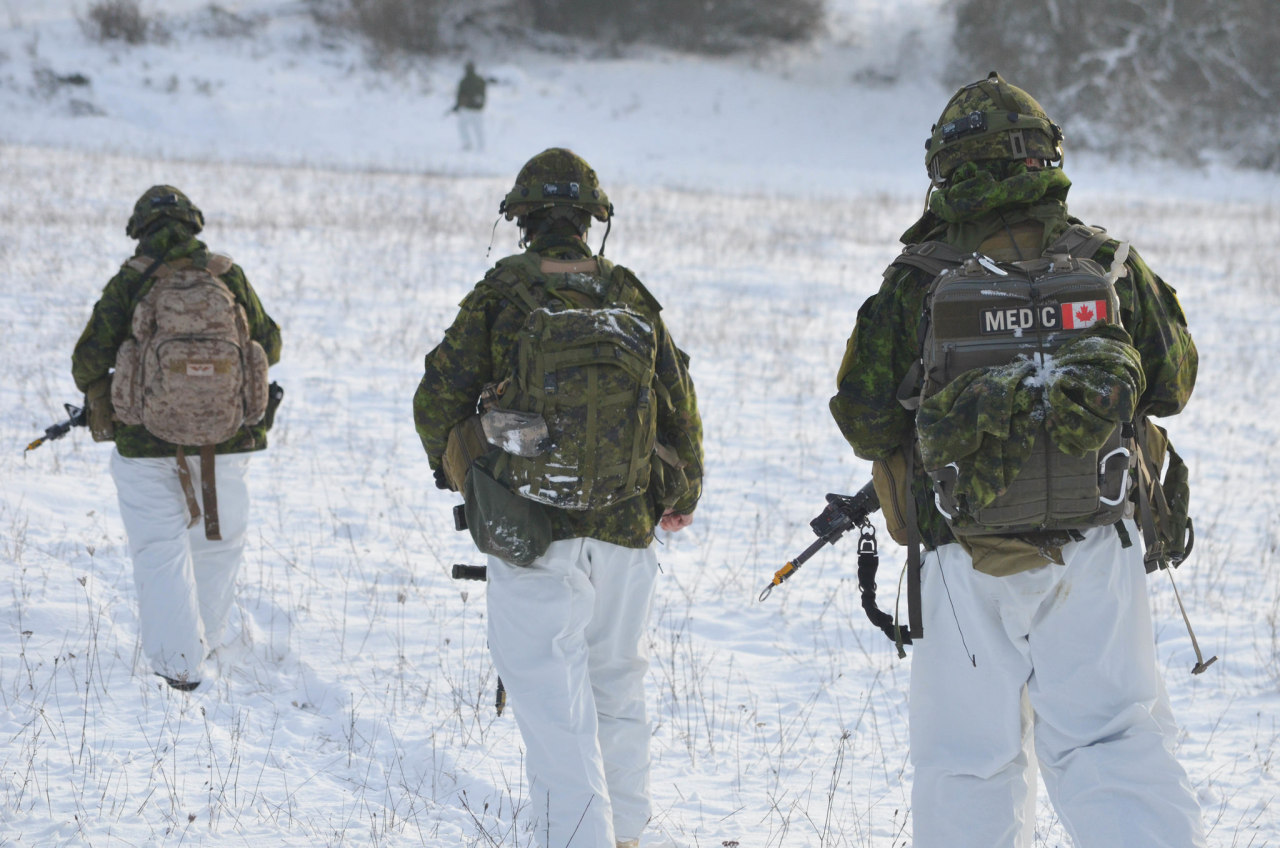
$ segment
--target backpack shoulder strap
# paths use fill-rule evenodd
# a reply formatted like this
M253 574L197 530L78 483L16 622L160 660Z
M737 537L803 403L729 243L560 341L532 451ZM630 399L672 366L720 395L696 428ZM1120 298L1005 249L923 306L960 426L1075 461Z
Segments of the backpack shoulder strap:
M907 245L890 266L904 266L922 270L931 277L936 277L943 271L960 265L968 254L942 241L928 241L918 244Z
M210 253L205 263L205 270L209 272L214 278L219 278L228 272L234 263L231 257L225 255Z
M516 302L528 313L544 306L544 302L535 296L529 283L540 271L539 257L525 253L505 258L497 263L477 286L477 288L490 288L501 296L506 297Z
M165 264L165 257L155 258L139 254L124 264L128 268L141 274L138 292L133 302L134 308L149 293L154 286L156 281L170 275L173 270L169 265Z
M661 312L662 306L655 296L650 292L630 269L620 265L616 265L603 257L597 257L600 264L600 274L609 279L614 287L615 299L635 305L636 304L655 315Z
M1105 243L1111 240L1105 229L1086 225L1081 223L1074 223L1044 250L1044 255L1063 254L1082 259L1091 259Z

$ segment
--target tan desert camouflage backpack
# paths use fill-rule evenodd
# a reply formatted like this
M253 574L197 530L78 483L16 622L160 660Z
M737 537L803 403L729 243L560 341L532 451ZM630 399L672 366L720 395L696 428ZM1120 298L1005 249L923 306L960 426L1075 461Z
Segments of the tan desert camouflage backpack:
M181 446L215 445L230 438L246 424L257 423L265 413L268 398L267 357L261 346L250 337L245 311L219 276L231 268L230 258L212 254L202 267L186 259L160 265L152 274L132 316L132 337L123 343L118 352L112 384L112 401L117 417L126 424L141 425L160 439ZM155 260L139 256L128 264L144 272Z
M232 267L231 258L212 254L202 265L185 258L166 264L142 255L127 264L147 276L132 318L131 335L118 350L112 382L112 401L116 417L125 424L139 425L158 438L176 445L177 470L193 525L201 515L183 448L199 447L206 538L220 539L214 472L214 446L231 438L244 426L263 420L269 396L267 355L261 345L250 337L246 312L220 277Z

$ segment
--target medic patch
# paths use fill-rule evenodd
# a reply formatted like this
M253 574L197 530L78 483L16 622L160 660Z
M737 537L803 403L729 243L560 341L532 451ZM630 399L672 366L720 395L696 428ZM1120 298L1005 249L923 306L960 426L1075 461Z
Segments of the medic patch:
M1102 300L1066 303L1061 304L1063 329L1074 330L1084 329L1092 326L1097 323L1107 321L1107 300Z
M1060 308L1056 303L1034 306L1023 306L1003 308L990 308L981 310L979 314L979 331L983 334L1011 334L1017 336L1026 330L1041 329L1055 329L1059 328Z

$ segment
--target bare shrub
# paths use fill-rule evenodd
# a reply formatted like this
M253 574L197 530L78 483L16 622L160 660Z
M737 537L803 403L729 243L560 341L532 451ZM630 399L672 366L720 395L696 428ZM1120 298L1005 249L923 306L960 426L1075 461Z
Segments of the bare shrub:
M197 31L209 37L230 39L245 38L251 36L263 20L261 15L239 14L212 2L201 13L197 18L195 24Z
M1273 0L1219 0L1211 5L1193 0L1026 0L1016 5L996 0L956 0L955 71L960 82L972 82L995 68L1010 82L1029 90L1066 127L1069 144L1127 156L1157 154L1198 162L1207 150L1239 163L1280 170L1273 140L1280 124L1274 105L1280 94L1280 65L1274 61L1274 44L1280 29L1280 5Z
M727 53L763 44L797 42L815 36L823 24L824 0L775 0L766 4L752 0L705 0L698 2L683 0L619 0L605 5L593 0L530 0L527 4L534 28L567 35L581 35L617 42L643 42L703 53Z
M373 49L380 55L395 53L435 54L441 50L440 25L441 10L450 0L343 0L337 3L313 4L313 15L323 23L356 31L367 39Z
M90 7L85 18L79 19L80 27L87 37L98 42L119 40L132 45L144 44L148 41L164 41L167 37L167 30L159 17L150 17L143 12L137 0L100 0Z

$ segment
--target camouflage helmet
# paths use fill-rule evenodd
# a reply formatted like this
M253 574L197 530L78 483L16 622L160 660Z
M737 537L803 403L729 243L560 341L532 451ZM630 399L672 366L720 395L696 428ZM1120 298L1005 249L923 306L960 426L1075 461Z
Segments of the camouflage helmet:
M201 210L193 204L183 192L173 186L165 185L158 185L150 188L140 197L126 226L126 234L133 239L141 239L162 219L170 219L186 223L197 233L203 228L204 220Z
M515 180L515 184L500 204L499 212L509 220L538 210L559 206L569 206L584 210L601 222L607 222L613 213L613 207L600 185L596 174L586 161L571 151L563 148L550 148L534 156L522 167Z
M994 70L987 78L962 87L949 101L926 142L926 167L934 184L942 185L956 168L964 162L986 160L1023 160L1028 158L1060 163L1063 157L1061 128L1049 119L1039 103L1023 90L1004 81Z

